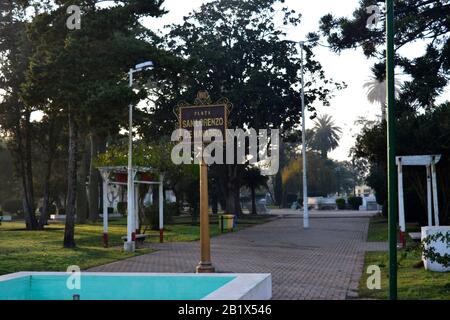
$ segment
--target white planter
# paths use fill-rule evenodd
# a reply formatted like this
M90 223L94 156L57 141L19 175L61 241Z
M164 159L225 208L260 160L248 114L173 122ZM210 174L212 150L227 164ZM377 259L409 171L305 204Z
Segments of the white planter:
M421 239L422 241L427 237L434 234L441 233L445 235L446 233L450 233L450 226L434 226L430 227L421 227ZM434 247L435 252L441 255L450 254L450 246L439 240L430 242L430 244L425 246L426 248L430 246ZM423 257L422 259L426 270L434 271L439 272L446 272L450 271L450 267L445 268L444 266L438 263L430 261L430 260Z

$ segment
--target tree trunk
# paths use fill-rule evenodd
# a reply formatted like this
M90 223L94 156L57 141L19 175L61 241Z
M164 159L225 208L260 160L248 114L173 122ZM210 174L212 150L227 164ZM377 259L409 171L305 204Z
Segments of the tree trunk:
M215 215L218 214L218 198L216 193L212 193L211 195L211 199L212 213L213 214Z
M50 185L52 169L55 154L56 150L55 125L54 120L51 120L48 131L48 135L47 158L44 176L43 201L42 211L39 222L39 229L44 229L44 226L47 224L49 216L50 198Z
M44 227L47 223L49 217L50 195L50 182L52 166L53 161L51 156L47 160L45 171L44 185L43 190L43 203L41 215L39 221L39 229L44 229Z
M26 132L25 144L26 148L25 149L26 154L25 158L26 166L26 172L27 194L28 204L30 219L30 227L33 231L38 229L38 222L35 215L34 194L33 180L32 159L32 147L31 134L30 119L30 115L31 114L27 113L25 121L25 129L26 127L25 134Z
M242 215L241 205L240 198L240 186L239 181L235 181L235 190L234 194L235 210L235 215L239 215L238 216Z
M86 185L86 181L88 173L88 169L90 156L89 148L87 148L87 142L86 145L83 156L80 163L80 166L77 171L77 193L76 204L77 222L81 224L85 224L88 217L88 203Z
M104 149L103 145L104 143L96 133L92 132L90 135L90 157L89 180L88 192L89 196L89 220L94 222L98 220L99 214L99 196L102 189L101 185L102 181L100 174L97 168L95 167L94 162L99 153Z
M26 226L27 230L37 230L39 226L35 214L34 195L32 169L31 146L31 129L29 121L30 119L30 114L28 111L25 115L25 120L18 119L17 124L17 129L16 133L17 145L15 152L19 164L18 169L22 182L23 200L23 204Z
M256 204L256 200L255 187L253 186L249 189L251 189L252 207L252 213L250 214L254 215L257 215Z
M63 244L65 248L74 248L75 246L74 232L75 226L76 197L77 181L77 149L78 145L77 140L77 134L78 128L75 119L69 108L69 139L68 162L68 185L66 207L66 218L65 225L64 240Z
M287 192L286 188L283 188L282 198L281 205L280 207L283 208L287 208Z

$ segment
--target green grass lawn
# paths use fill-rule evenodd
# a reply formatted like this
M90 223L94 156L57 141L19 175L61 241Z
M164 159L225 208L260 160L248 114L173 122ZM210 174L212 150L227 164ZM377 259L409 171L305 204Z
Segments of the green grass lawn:
M417 268L417 264L421 261L421 255L420 250L401 250L398 254L398 299L417 299L421 300L434 299L450 300L450 273L442 273L426 271L423 267ZM384 299L388 299L388 254L385 252L367 252L365 258L365 270L370 265L378 265L381 270L381 290L369 290L366 283L368 275L364 272L360 282L360 289L359 294L360 298Z
M421 250L410 240L408 240L406 249L400 249L398 252L398 299L437 299L450 300L450 273L440 273L427 271L421 266L419 267L421 259ZM363 274L360 281L359 297L363 299L388 299L388 252L367 252L365 256L365 265ZM380 217L375 217L371 219L368 236L368 241L387 241L387 219ZM367 281L368 275L365 271L369 265L378 265L381 270L381 290L369 290L367 287ZM420 228L415 224L408 224L407 231L416 231Z
M388 227L387 222L388 224L387 218L380 215L378 215L371 218L370 223L370 228L369 226L367 241L370 242L379 242L388 241ZM406 226L407 232L415 232L420 231L420 226L415 223L407 223Z
M77 245L76 249L66 249L62 247L64 228L63 223L52 223L43 231L24 231L25 226L23 221L11 222L3 222L0 226L0 275L20 271L65 271L69 265L78 265L83 270L91 267L142 254L152 252L152 249L139 249L134 253L127 253L123 251L121 236L126 235L126 219L111 220L109 227L110 248L102 248L102 226L101 222L93 224L76 225L75 240ZM164 236L166 242L191 241L199 240L199 224L192 225L189 217L176 217L173 224L166 225ZM238 230L257 224L269 221L271 218L267 216L247 217L238 220ZM159 231L146 230L150 236L145 242L159 242ZM221 233L217 222L212 218L210 230L211 237Z

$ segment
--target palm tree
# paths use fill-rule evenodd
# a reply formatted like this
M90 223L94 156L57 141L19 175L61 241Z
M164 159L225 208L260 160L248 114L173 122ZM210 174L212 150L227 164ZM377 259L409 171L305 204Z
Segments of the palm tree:
M342 128L336 126L330 115L317 116L313 130L313 134L311 142L311 147L316 150L320 151L322 158L326 159L329 151L333 150L339 146L340 135L342 132Z
M363 84L363 88L367 88L367 98L369 102L373 104L378 103L381 107L381 117L384 122L386 119L386 78L380 79L375 76L372 77ZM400 88L400 83L397 78L395 81L395 93L397 98Z
M267 189L267 185L268 177L262 175L260 169L256 167L247 167L244 172L243 177L244 185L248 187L249 188L251 192L252 210L251 214L257 215L256 204L256 189L260 187L266 187Z

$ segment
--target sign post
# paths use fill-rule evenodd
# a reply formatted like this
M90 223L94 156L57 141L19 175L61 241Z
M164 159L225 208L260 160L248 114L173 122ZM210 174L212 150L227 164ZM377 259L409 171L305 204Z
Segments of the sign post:
M200 121L202 125L202 130L215 129L220 130L225 138L228 110L228 104L226 101L223 103L211 104L209 94L205 91L199 91L196 101L194 105L181 104L178 108L178 115L180 127L189 131L192 137L200 133L194 132L195 123ZM215 269L211 261L209 221L208 181L207 165L204 160L203 149L203 132L201 132L201 146L198 157L200 168L200 246L201 250L200 257L200 261L196 268L196 273L214 273Z
M209 225L209 221L208 188L208 179L207 166L204 160L202 155L200 155L200 242L201 248L200 261L196 268L196 273L211 273L215 272L215 268L213 266L211 262L210 242Z
M388 111L387 124L387 157L388 167L387 171L388 179L388 220L389 230L388 234L389 248L389 300L397 300L397 228L398 198L395 162L396 150L396 132L395 109L395 87L394 83L395 79L394 42L394 0L386 0L386 8L387 12L386 21L387 43L386 56L387 92L387 107Z

